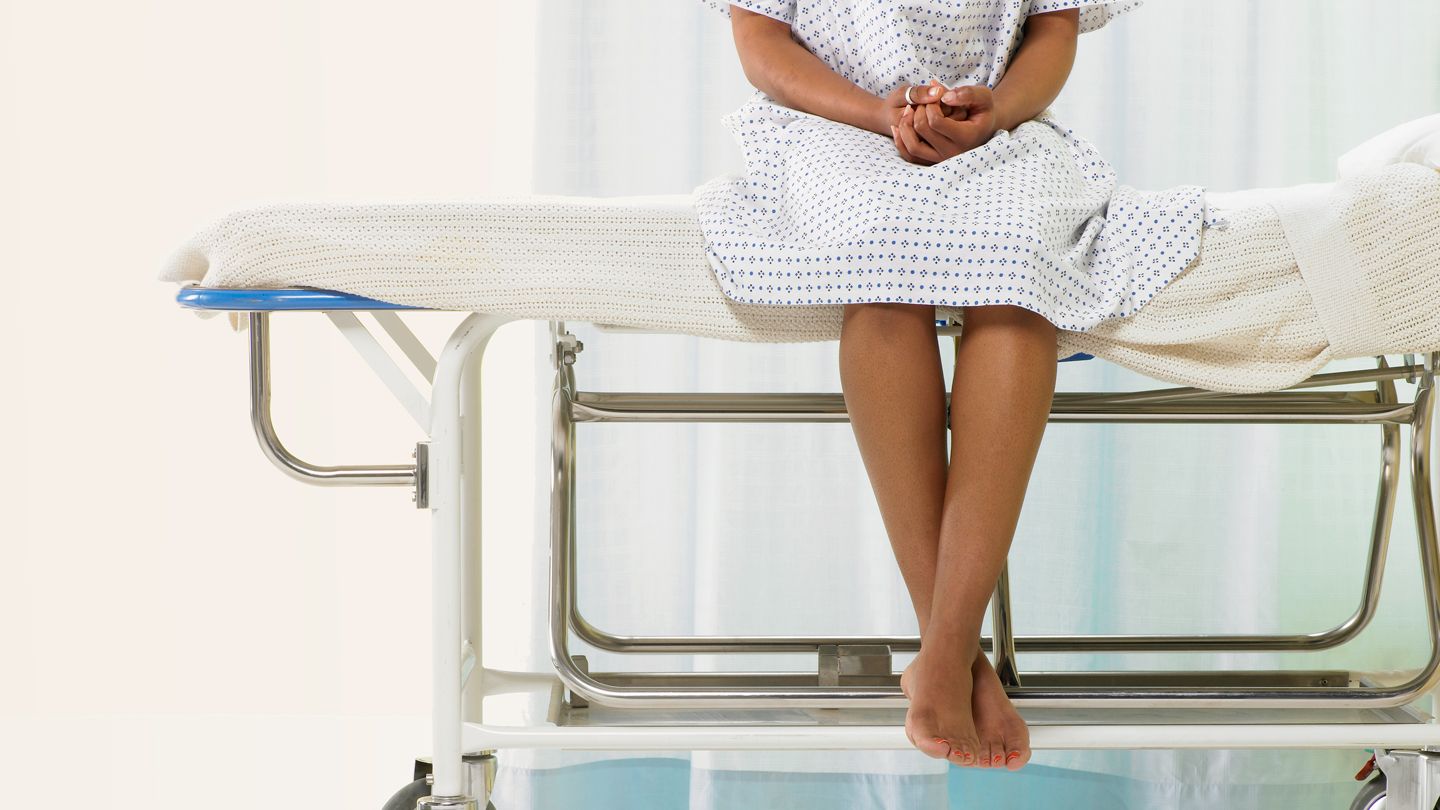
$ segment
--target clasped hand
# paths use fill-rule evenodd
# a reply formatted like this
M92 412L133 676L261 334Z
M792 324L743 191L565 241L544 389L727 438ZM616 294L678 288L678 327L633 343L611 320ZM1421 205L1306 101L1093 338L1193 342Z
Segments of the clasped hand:
M885 103L891 131L897 150L906 161L922 165L932 165L988 142L997 130L991 89L982 85L971 85L950 89L933 79L929 86L916 86L911 93L914 105L908 104L905 99L906 85L901 85L887 96Z

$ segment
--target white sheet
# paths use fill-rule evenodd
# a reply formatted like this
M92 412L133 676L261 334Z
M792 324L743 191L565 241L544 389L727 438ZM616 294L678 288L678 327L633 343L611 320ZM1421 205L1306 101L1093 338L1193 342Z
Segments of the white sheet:
M530 194L451 203L277 205L234 212L197 234L170 259L161 279L223 287L317 287L432 308L505 313L516 317L615 324L732 340L794 342L839 339L843 305L779 306L740 304L723 295L707 262L689 194L598 198ZM1385 353L1440 350L1440 200L1440 174L1415 164L1397 164L1333 183L1209 195L1208 208L1228 225L1206 229L1199 258L1147 305L1130 317L1113 319L1087 332L1061 332L1057 357L1085 351L1168 382L1232 391L1275 390L1302 380L1333 359L1373 353L1375 340L1385 341ZM1325 259L1339 234L1346 249L1341 263ZM1374 294L1354 297L1358 279ZM937 314L960 318L962 313L941 306ZM1301 268L1296 253L1313 265Z

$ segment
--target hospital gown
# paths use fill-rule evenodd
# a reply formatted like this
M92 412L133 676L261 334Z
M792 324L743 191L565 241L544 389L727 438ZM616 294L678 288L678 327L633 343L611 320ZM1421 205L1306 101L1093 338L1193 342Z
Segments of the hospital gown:
M893 302L963 306L1009 304L1036 311L1063 330L1086 331L1106 319L1133 314L1197 257L1205 214L1204 188L1192 184L1150 193L1117 183L1113 168L1096 149L1047 110L971 150L929 166L906 162L890 137L783 106L758 90L743 106L722 118L744 153L745 173L719 175L695 189L695 203L708 257L723 293L738 302L781 305ZM901 83L996 86L1020 42L1027 15L1079 7L1081 33L1096 30L1141 0L742 0L735 5L787 22L804 47L850 81L882 98ZM700 0L728 17L728 2Z

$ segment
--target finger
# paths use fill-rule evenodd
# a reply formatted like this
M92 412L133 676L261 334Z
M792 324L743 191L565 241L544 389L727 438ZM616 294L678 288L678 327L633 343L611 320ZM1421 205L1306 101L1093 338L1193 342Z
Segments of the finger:
M899 135L898 129L895 125L891 127L893 140L898 151L902 158L908 162L915 162L913 157L905 146Z
M897 150L903 159L908 162L923 165L930 163L921 159L912 154L900 137L898 132L898 128L892 126L892 132L895 132L894 139Z
M966 107L960 106L953 106L947 105L942 102L940 105L945 116L951 120L960 121L968 120L970 118L969 111Z
M934 133L936 138L940 138L952 143L960 143L965 135L974 125L951 117L937 115L927 118L926 127ZM931 143L936 142L927 137Z
M957 106L961 106L965 104L967 99L971 98L973 94L970 86L962 86L952 89L943 95L941 100L945 103Z
M917 119L925 114L918 108L914 108L909 115L902 118L901 133L902 140L908 135L913 139L906 141L907 147L916 157L929 163L939 162L946 156L937 151L934 145L925 140L915 127Z
M937 117L929 121L929 126L936 132L938 137L942 137L958 147L963 144L972 143L977 134L981 122L969 119L958 119L951 117Z
M940 154L950 155L954 153L954 144L952 139L935 127L935 122L939 120L943 121L947 120L937 109L938 105L927 105L915 115L915 121L914 125L917 133Z
M893 138L897 151L905 161L913 163L921 162L912 154L911 154L899 135L898 127L891 126Z
M924 142L915 131L908 118L902 120L898 128L900 136L911 154L924 159L937 162L941 159L934 149Z
M988 109L993 104L993 95L987 88L983 89L973 84L952 89L942 96L941 100L954 106L972 110Z
M908 93L910 102L906 102L907 107L910 103L917 105L938 102L941 95L947 92L946 88L935 79L928 85L922 84L912 85ZM903 103L905 98L903 94L901 98Z
M940 160L940 156L930 144L924 143L924 138L914 130L914 116L917 111L911 108L900 115L900 139L910 154L920 160L935 161Z

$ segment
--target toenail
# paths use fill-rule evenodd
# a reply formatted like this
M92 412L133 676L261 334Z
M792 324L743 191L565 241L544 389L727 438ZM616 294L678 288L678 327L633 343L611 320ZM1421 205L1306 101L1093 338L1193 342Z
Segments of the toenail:
M1017 759L1020 757L1020 753L1017 751L1013 751L1008 754L1007 759Z
M996 754L993 758L992 762L998 764L1002 762L1002 755Z

